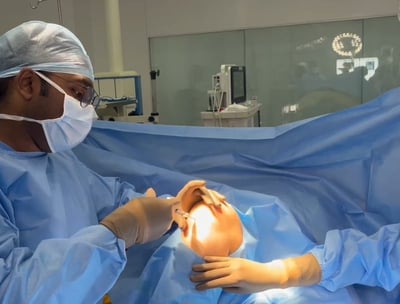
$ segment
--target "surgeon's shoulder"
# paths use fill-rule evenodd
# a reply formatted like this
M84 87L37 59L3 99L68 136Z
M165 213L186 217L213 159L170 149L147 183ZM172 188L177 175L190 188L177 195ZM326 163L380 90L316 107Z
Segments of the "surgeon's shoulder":
M77 156L72 150L67 150L69 151L65 151L56 153L55 154L50 156L54 159L58 159L61 162L73 164L75 166L82 166L87 168L87 167Z

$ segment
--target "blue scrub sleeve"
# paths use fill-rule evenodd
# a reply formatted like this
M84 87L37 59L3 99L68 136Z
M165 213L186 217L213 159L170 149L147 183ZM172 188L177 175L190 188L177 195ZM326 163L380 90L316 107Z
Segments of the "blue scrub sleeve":
M67 239L50 239L40 242L37 248L33 251L25 247L19 247L18 230L4 215L0 206L0 298L2 303L97 303L114 284L125 266L126 260L124 245L123 241L118 240L109 230L101 225L90 226L81 230L74 235Z
M389 291L396 287L400 282L400 224L393 224L381 227L375 234L368 236L354 229L338 230L329 231L326 236L325 243L316 247L311 251L320 263L322 271L322 279L320 285L331 291L335 291L340 288L354 284L360 284L370 286L379 286Z
M54 225L53 229L64 229L59 232L55 231L54 234L65 234L66 229L78 231L68 237L53 237L39 241L37 246L30 248L21 246L20 241L21 228L15 225L15 216L21 216L4 193L0 190L0 303L30 303L34 304L71 303L97 303L112 288L122 272L126 263L125 245L123 241L116 238L114 234L102 225L95 223L83 228L78 226L84 217L70 218L68 227ZM99 209L104 211L113 208L127 200L129 196L134 195L133 189L125 184L111 179L104 179L103 183L109 187L102 187L103 191L99 191L102 195L98 199ZM34 210L27 205L26 215L30 213L37 214L38 210ZM49 218L43 217L37 226L46 225ZM116 200L107 205L102 203L112 199ZM64 217L64 212L59 213L60 220ZM33 239L40 236L32 234ZM93 181L98 179L94 177Z

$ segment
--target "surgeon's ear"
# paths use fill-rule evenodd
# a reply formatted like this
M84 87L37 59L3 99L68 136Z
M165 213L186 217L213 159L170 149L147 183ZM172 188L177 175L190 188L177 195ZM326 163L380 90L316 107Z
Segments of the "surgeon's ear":
M36 74L32 69L28 68L24 68L16 75L15 79L15 83L16 89L21 96L26 100L31 100L35 93L37 94L40 92L41 84L40 78Z

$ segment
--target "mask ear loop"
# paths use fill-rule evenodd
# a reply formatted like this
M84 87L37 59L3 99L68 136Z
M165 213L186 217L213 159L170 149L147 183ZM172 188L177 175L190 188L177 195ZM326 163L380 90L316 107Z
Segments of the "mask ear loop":
M37 71L34 71L37 75L48 83L56 89L61 93L65 95L68 95L59 85L41 73Z

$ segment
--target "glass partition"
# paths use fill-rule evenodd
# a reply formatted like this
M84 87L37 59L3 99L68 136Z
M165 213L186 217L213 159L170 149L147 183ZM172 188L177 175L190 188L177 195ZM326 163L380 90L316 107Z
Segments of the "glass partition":
M399 86L400 82L400 23L397 17L387 17L389 18L368 19L363 22L364 52L364 57L377 58L377 65L373 67L375 72L373 74L368 80L363 82L363 88L362 92L363 96L363 102L370 100L389 90Z
M208 105L208 92L211 88L212 75L218 72L221 64L229 64L246 65L248 99L256 97L261 106L261 126L275 126L281 124L337 111L366 102L399 85L400 55L400 23L395 16L362 20L333 22L264 28L236 31L155 38L150 39L151 59L152 69L160 69L161 75L156 81L160 123L184 125L202 125L200 112L206 110Z
M155 81L157 90L157 109L160 115L159 120L161 124L194 125L202 125L200 113L208 107L208 95L207 91L211 89L212 83L212 75L220 71L220 65L226 63L244 64L244 31L238 31L226 32L156 38L150 40L151 60L151 66L153 70L160 70L160 74Z

